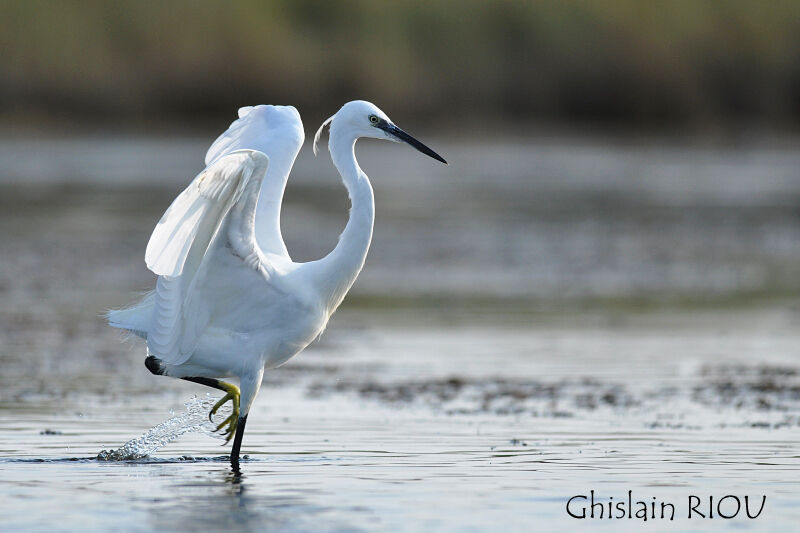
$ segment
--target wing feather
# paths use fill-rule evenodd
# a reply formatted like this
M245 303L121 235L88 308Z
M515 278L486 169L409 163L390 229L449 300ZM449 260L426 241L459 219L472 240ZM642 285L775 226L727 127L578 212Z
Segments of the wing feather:
M130 308L109 312L109 324L147 338L149 351L168 363L179 364L186 361L220 308L211 296L234 298L227 289L241 290L246 284L237 271L220 276L221 263L209 260L210 255L231 254L241 260L240 265L270 282L270 263L280 257L290 260L280 232L280 216L281 202L287 178L304 139L303 127L298 111L290 106L257 105L239 108L238 117L213 143L206 154L206 167L175 200L159 222L148 243L145 259L148 267L159 276L155 291ZM208 288L215 283L223 283L239 279L240 286ZM250 176L241 173L250 167Z
M261 151L269 157L269 168L262 187L258 208L259 220L257 231L257 240L263 251L284 256L288 259L289 255L282 238L280 227L280 215L282 198L289 173L304 140L304 133L299 114L293 106L283 106L259 105L239 109L239 118L231 124L229 128L216 139L207 152L205 161L207 166L233 150L245 149Z
M241 177L242 163L250 156L243 152L220 160L200 173L173 202L162 217L152 234L146 249L145 260L149 269L158 275L171 277L180 276L191 251L202 254L206 250L224 215L241 192L243 185Z
M250 267L266 276L268 267L261 263L262 253L258 248L253 231L246 227L245 221L254 220L260 186L268 167L268 159L262 152L242 150L225 155L200 174L169 208L154 232L148 247L148 267L159 275L156 285L151 326L147 335L148 351L166 363L176 365L184 363L195 350L197 342L211 319L214 302L204 298L199 288L203 284L212 254L219 250L238 256ZM231 235L236 236L237 243L230 242Z

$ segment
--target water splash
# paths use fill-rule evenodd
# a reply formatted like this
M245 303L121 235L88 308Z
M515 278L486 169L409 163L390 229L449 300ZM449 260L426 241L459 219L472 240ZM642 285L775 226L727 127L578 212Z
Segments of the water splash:
M171 418L155 426L142 435L127 442L119 448L114 450L102 450L97 456L97 460L112 461L137 460L147 457L174 440L187 433L200 431L217 438L222 438L220 434L214 432L216 425L208 420L208 412L219 399L207 395L202 400L194 396L184 404L187 412ZM230 405L226 403L215 416L223 420L231 413Z

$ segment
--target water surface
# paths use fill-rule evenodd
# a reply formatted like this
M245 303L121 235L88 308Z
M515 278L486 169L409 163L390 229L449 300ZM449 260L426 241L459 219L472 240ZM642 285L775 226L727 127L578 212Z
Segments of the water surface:
M127 342L102 322L104 309L125 304L153 283L141 259L149 231L174 194L190 179L203 152L203 142L117 139L4 141L0 146L0 360L0 487L3 530L38 531L376 531L421 531L642 530L638 519L579 520L566 515L566 500L593 490L601 500L633 498L675 504L675 521L656 521L655 529L695 531L734 527L752 531L788 531L800 520L800 389L798 287L800 256L798 153L792 146L708 149L510 141L492 146L430 142L455 164L433 169L397 147L363 148L363 167L375 178L378 217L373 248L362 277L320 341L283 367L267 374L247 427L241 477L232 476L221 441L201 431L183 435L151 455L134 461L97 461L99 451L116 448L184 410L183 403L207 391L198 385L152 376L144 369L142 342ZM325 160L312 161L304 151L289 187L283 225L289 248L299 260L317 258L334 245L346 214L346 195ZM718 499L728 494L768 499L759 519L687 519L689 495Z

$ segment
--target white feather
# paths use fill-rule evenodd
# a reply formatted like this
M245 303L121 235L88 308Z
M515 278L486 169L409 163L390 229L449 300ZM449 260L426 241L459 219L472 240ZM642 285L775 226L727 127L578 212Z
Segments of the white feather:
M371 185L355 159L353 147L359 137L387 138L371 124L370 115L385 116L375 105L362 101L348 102L316 132L315 145L325 125L331 124L329 151L351 198L350 218L334 250L320 260L296 264L289 257L280 234L280 206L286 180L304 137L299 115L293 107L259 106L241 108L238 117L207 151L206 168L171 205L152 234L146 254L147 266L159 275L155 291L130 308L109 313L109 323L147 337L148 351L161 360L160 371L171 377L239 377L241 389L241 417L246 415L257 393L264 369L278 366L302 350L320 334L362 268L371 241L374 217L374 199Z
M207 166L226 154L239 149L257 150L269 156L270 162L258 200L257 212L258 224L256 229L257 241L263 252L290 258L280 232L280 216L282 199L289 173L304 140L303 126L298 112L294 107L286 106L259 105L240 108L239 118L231 124L229 128L216 139L207 152L205 160Z
M335 116L335 114L324 121L318 129L315 134L312 147L314 155L316 156L318 152L317 146L322 134L324 127L330 124Z
M201 256L205 252L223 217L238 198L244 185L242 178L243 164L250 158L248 153L237 153L220 160L200 173L173 202L162 217L153 232L146 248L145 259L148 268L156 274L162 276L176 277L181 275L186 261L192 248Z
M278 147L289 146L288 152L294 152L295 157L302 144L304 137L302 125L299 114L295 108L291 106L258 105L242 107L238 112L239 118L232 123L210 146L205 157L205 164L209 165L224 155L233 151L241 149L257 150L269 155L272 160L279 151Z
M257 195L268 166L268 158L259 151L237 151L221 157L192 182L167 211L154 232L148 247L148 265L158 276L147 339L149 353L169 364L182 364L191 355L202 332L209 322L214 303L206 301L199 290L209 271L209 263L219 251L237 256L246 255L247 261L240 257L247 267L263 274L268 269L260 263L261 255L250 220L254 219ZM235 236L235 242L231 242L231 236Z

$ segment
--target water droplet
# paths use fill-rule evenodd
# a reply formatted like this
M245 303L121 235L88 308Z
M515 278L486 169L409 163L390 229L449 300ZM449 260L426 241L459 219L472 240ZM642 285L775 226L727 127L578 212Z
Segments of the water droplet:
M201 431L210 436L218 438L224 437L214 432L216 425L208 420L208 413L218 399L207 394L205 398L201 400L194 396L184 404L186 412L171 418L155 426L142 435L125 443L122 447L115 450L102 450L97 456L97 460L110 461L135 460L145 458L179 437L187 433ZM216 416L224 419L229 415L230 408L227 404L219 410Z

